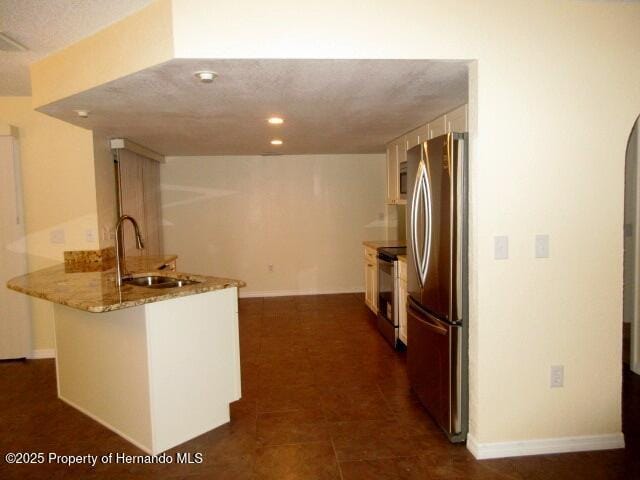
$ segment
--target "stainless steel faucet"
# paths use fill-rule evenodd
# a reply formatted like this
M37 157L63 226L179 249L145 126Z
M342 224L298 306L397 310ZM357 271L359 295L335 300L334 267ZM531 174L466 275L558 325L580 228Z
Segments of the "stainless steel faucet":
M144 245L138 224L134 218L125 214L120 217L117 222L115 228L115 239L116 261L116 284L119 288L122 285L123 281L128 275L126 270L124 245L120 245L120 237L121 239L120 230L125 220L129 220L132 224L135 230L136 244L136 249L143 249Z

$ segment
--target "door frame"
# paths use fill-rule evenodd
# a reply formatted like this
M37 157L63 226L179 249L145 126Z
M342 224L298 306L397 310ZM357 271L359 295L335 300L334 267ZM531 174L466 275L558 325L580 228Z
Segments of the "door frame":
M637 290L640 285L640 236L638 230L640 226L640 115L632 127L629 135L629 139L626 151L625 163L627 168L631 159L632 143L635 139L635 179L635 196L634 200L635 208L635 212L633 228L633 251L634 255L633 264L633 283L632 288L628 290L632 296L631 305L632 305L629 364L631 370L635 373L640 375L640 328L638 328L638 322L640 318L640 292ZM626 167L625 175L631 174ZM629 254L625 249L624 256ZM624 236L628 235L625 231Z

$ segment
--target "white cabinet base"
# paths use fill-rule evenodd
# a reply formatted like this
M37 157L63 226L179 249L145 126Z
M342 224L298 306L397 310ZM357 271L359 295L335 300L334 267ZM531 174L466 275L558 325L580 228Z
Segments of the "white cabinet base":
M90 313L55 304L56 363L59 398L63 400L150 454L157 454L191 439L229 421L229 404L241 397L237 301L237 288L231 288L103 313Z

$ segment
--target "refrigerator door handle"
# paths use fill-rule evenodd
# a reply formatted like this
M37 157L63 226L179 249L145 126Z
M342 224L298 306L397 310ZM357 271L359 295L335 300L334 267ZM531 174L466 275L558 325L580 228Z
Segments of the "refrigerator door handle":
M415 313L413 311L409 311L409 314L421 323L430 330L437 334L442 335L448 335L448 329L437 323L429 319L424 316L419 316Z
M426 280L428 261L428 246L430 230L430 205L428 205L427 180L427 172L424 162L419 162L411 205L411 238L415 267L418 274L418 278L421 286L423 286ZM421 201L425 212L428 217L424 223L424 232L418 232L420 221L419 214ZM424 239L421 247L419 240L419 233L424 233Z
M428 160L428 156L425 159L425 178L423 195L424 195L425 210L427 218L425 224L425 248L424 271L423 285L425 284L428 272L432 243L432 202L431 183ZM426 149L425 150L425 155L429 155Z

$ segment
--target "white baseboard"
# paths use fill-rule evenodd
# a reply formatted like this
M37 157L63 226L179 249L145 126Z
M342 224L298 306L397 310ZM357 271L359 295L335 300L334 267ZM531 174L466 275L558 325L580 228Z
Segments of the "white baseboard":
M470 433L467 437L467 448L477 460L486 459L560 453L599 450L619 449L625 447L624 436L621 432L617 434L609 434L588 436L566 437L506 442L478 443Z
M275 297L282 296L294 296L317 295L335 294L358 293L364 292L363 287L350 287L352 288L334 289L330 289L324 290L320 289L302 290L279 290L273 291L243 292L242 288L239 291L239 297L242 298Z
M44 359L55 358L55 349L51 348L52 349L37 349L32 351L31 354L28 358L31 359Z

